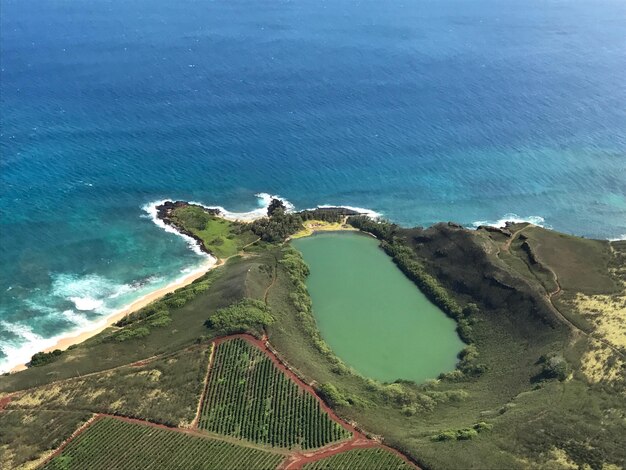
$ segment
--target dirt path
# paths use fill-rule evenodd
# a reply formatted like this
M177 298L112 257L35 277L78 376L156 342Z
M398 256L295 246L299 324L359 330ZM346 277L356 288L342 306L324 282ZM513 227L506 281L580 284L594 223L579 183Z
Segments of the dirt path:
M264 302L267 306L268 302L268 296L271 289L274 285L277 279L278 271L278 261L276 258L274 268L273 266L272 280L268 287L266 289L264 293Z
M297 452L292 454L279 466L277 470L289 470L298 469L302 467L306 464L327 458L337 454L356 449L365 449L369 448L382 447L378 442L365 438L354 437L351 440L343 442L310 452Z
M305 463L316 461L349 450L360 448L380 447L397 455L414 468L419 468L403 454L396 450L368 437L354 425L340 417L319 397L314 388L303 380L287 362L280 358L265 336L260 340L248 334L239 334L221 337L213 341L216 347L221 343L236 338L244 339L264 352L276 366L301 388L312 395L318 401L320 408L326 412L330 418L352 433L353 437L349 440L337 443L333 443L319 449L308 452L294 452L278 467L282 470L300 469Z
M202 406L204 402L208 386L209 376L213 364L215 353L216 346L214 342L211 345L211 350L207 366L207 370L205 376L202 390L200 398L198 402L196 413L194 419L191 424L191 428L197 429L200 417Z
M300 469L304 464L326 458L349 450L371 448L382 448L397 455L414 468L419 469L408 457L396 450L368 437L353 424L346 421L337 415L317 394L313 387L304 381L298 373L285 361L278 355L265 336L259 339L247 334L237 334L215 338L212 342L212 350L209 359L202 392L194 420L189 428L172 427L140 419L103 413L98 413L80 427L51 454L43 461L42 465L61 453L70 442L85 431L88 427L98 420L106 417L120 420L130 423L159 428L195 436L220 440L251 448L278 453L287 457L281 463L278 468L282 470ZM212 369L216 348L222 343L236 338L240 338L250 343L265 353L275 366L290 378L304 391L311 394L318 401L320 408L326 412L331 419L353 434L349 440L332 443L324 447L306 452L295 451L291 452L285 449L275 449L254 444L240 439L217 435L198 429L198 423L202 407L208 386L209 375ZM0 411L8 404L15 394L1 398L0 403ZM147 361L164 356L157 356ZM125 365L116 368L129 366Z
M551 291L546 291L545 296L551 309L557 318L569 328L576 337L582 335L594 340L598 341L610 349L619 356L626 359L626 355L617 348L607 341L583 330L576 325L565 316L556 305L554 299L562 293L562 287L559 279L555 271L546 264L542 263L543 267L551 273L555 285L555 289ZM502 252L509 252L513 242L522 231L534 226L530 224L514 232L502 247L498 249L497 256Z
M73 432L71 436L61 443L61 445L42 461L38 466L40 468L55 457L61 454L64 449L77 437L84 432L96 421L102 417L99 415L94 415L77 429Z
M497 256L501 255L499 254L504 251L509 252L511 246L513 242L518 236L521 232L529 228L529 227L533 227L535 225L529 224L518 230L512 233L510 238L499 248L496 254Z
M568 319L559 309L554 302L554 298L559 295L562 291L561 285L557 275L550 267L545 266L552 274L556 287L552 292L546 292L546 296L553 311L561 321L565 323L574 333L576 335L583 335L590 339L600 342L614 353L623 359L626 359L626 355L620 350L608 341L602 338L600 338L580 328Z

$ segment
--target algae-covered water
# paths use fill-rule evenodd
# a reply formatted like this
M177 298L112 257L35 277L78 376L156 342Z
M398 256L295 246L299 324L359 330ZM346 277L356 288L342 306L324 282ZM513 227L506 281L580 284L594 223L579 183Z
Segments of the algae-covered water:
M295 240L291 243L301 252L311 271L307 284L313 303L313 309L322 336L340 358L362 375L383 381L393 381L400 378L418 381L436 377L439 373L453 369L463 345L455 330L455 322L429 301L378 246L378 242L374 238L357 233L335 232L317 234L311 237Z

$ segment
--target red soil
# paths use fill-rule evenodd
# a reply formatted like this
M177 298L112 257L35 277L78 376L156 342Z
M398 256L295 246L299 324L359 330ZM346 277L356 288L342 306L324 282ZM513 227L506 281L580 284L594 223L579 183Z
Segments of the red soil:
M1 411L9 404L13 397L13 395L8 395L8 396L1 398L0 399L0 411Z
M301 388L314 396L323 410L336 422L352 433L353 437L348 440L331 444L322 448L308 452L295 452L291 454L279 465L278 470L290 470L299 469L305 464L323 459L352 449L383 448L397 455L414 468L420 470L417 466L403 454L396 450L368 437L354 426L341 418L319 397L312 386L303 381L287 363L279 357L265 336L260 340L248 334L238 334L216 338L213 342L216 348L220 343L236 338L240 338L252 344L264 352L276 366ZM214 350L210 358L201 399L191 428L179 428L128 417L99 413L80 427L47 458L46 462L60 454L67 445L96 421L105 417L116 419L130 423L153 427L203 437L207 437L206 433L197 429L197 425L208 382L208 378L213 364ZM0 399L0 411L11 401L12 395ZM151 358L131 364L139 366L151 361Z
M42 466L49 461L55 457L61 454L68 444L90 427L95 421L101 419L102 415L95 415L87 421L81 426L67 439L50 455L41 463L41 467Z
M200 399L199 398L196 414L190 426L195 429L197 428L203 404L205 399L208 386L209 379L209 375L213 365L215 354L216 344L214 343L212 347L207 367L207 371L204 378L203 387Z
M319 403L321 408L336 422L352 433L353 437L349 440L334 444L309 452L295 452L279 466L279 470L291 470L301 468L304 464L316 461L349 450L376 447L383 448L397 455L414 468L419 468L403 454L394 449L384 445L377 441L369 438L354 426L341 418L319 397L313 387L302 380L287 363L280 358L270 344L266 336L260 340L248 334L238 334L218 338L213 341L216 346L223 342L236 338L241 338L251 343L266 353L275 365L301 388L314 396Z

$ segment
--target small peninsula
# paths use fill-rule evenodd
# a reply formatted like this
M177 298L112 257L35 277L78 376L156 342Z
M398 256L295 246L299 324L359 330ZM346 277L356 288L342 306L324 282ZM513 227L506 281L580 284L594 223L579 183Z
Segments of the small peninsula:
M117 318L114 323L72 347L37 353L25 370L0 376L0 468L147 468L154 464L170 468L250 468L267 469L378 468L409 469L484 468L619 468L626 459L623 443L626 375L626 242L584 239L525 223L508 223L503 227L482 226L472 230L451 222L409 229L341 206L292 211L279 199L271 200L265 217L239 221L215 209L182 201L166 201L156 208L159 221L194 241L212 261L210 270ZM394 347L384 347L385 341L399 341Z

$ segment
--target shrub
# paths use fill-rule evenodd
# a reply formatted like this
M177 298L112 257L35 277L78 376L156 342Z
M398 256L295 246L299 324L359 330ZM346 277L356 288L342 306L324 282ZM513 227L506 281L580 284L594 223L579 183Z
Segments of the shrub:
M342 393L331 383L325 383L318 387L317 391L327 404L332 407L350 405L346 399Z
M50 352L39 352L33 355L28 365L30 367L35 367L45 365L55 361L65 352L58 349L56 349Z
M249 333L260 333L267 325L272 324L275 320L266 304L258 300L246 298L236 303L224 308L217 310L205 323L206 326L217 331L221 334L228 334L248 332Z
M171 323L172 320L170 316L167 311L161 311L157 314L152 316L148 321L149 326L160 327L165 326Z
M480 422L473 425L473 429L480 433L480 432L484 431L488 431L492 429L493 428L493 424L488 423L484 422Z
M457 435L455 431L447 430L449 431L444 431L433 436L432 437L431 439L435 441L444 441L455 440L457 439Z
M449 430L443 431L431 437L432 440L437 441L464 440L470 440L478 435L478 431L473 428L463 428L456 430Z
M477 436L479 434L478 433L475 429L471 428L466 428L468 429L461 429L457 431L457 437L456 435L457 440L468 440L473 438Z
M150 331L148 327L144 326L140 326L132 328L125 328L119 332L113 335L113 339L119 342L123 342L132 339L136 339L145 337L149 335Z
M534 381L555 379L563 382L570 374L570 367L566 360L561 355L553 354L542 356L538 362L542 365L542 370L534 379Z

